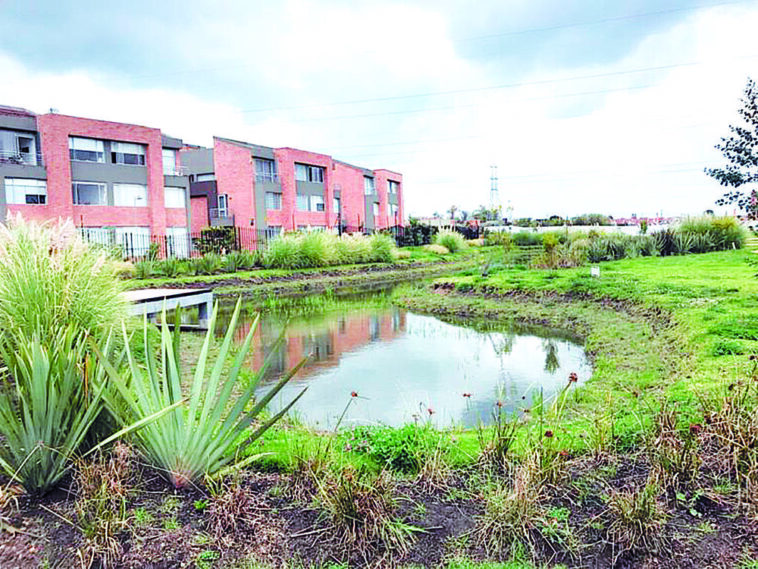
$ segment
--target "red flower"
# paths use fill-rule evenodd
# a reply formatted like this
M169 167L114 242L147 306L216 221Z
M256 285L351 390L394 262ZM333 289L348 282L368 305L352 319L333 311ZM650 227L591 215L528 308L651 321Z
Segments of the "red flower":
M544 435L547 438L552 438L554 435L553 431L551 430L547 430Z
M430 416L434 414L435 412L431 407L427 409L427 411L429 415Z
M702 425L695 423L697 424L692 424L689 426L689 430L692 435L698 435L702 430Z
M560 451L559 454L561 457L566 458L570 455L569 454L567 450L564 449Z
M351 397L355 398L358 397L358 393L356 391L352 391L351 393Z
M471 393L465 392L461 395L465 398L469 398L471 397Z
M498 400L496 403L496 405L498 408L502 408L503 406L503 402Z
M578 381L578 376L576 372L571 372L568 377L569 383L574 383Z

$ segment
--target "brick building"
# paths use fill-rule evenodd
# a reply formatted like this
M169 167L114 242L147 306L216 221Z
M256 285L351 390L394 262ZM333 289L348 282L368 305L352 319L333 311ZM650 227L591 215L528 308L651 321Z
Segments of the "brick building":
M273 148L216 137L212 148L187 147L180 152L181 160L189 173L193 232L207 226L254 227L274 235L281 231L305 228L335 228L340 226L350 231L369 231L403 225L402 175L386 170L371 170L338 161L327 155L291 148Z
M190 234L212 226L231 226L269 235L301 228L343 228L349 231L369 231L403 225L402 175L386 170L370 170L341 162L329 156L291 148L272 148L216 137L212 148L189 146L155 128L48 113L40 116L24 109L0 106L0 220L17 212L32 220L70 218L91 241L122 245L129 256L145 255L151 242L158 242L166 253L185 257L191 250Z
M93 241L122 244L132 255L145 254L152 236L165 237L166 247L185 250L189 243L188 177L181 172L178 150L183 147L183 141L163 135L159 129L62 115L54 113L39 115L18 108L0 107L0 214L3 219L10 214L21 213L25 218L39 220L69 218Z

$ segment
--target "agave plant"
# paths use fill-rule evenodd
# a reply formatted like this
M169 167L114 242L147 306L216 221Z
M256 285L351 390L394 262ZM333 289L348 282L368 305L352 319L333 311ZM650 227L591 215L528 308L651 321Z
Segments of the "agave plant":
M43 343L38 336L24 341L5 338L0 343L0 357L5 365L0 396L0 433L4 441L0 448L0 468L6 475L22 484L29 493L41 494L52 488L66 472L104 406L104 396L111 387L102 380L102 369L91 361L86 364L87 345L74 325L58 330ZM151 414L111 435L92 448L90 452L140 427L171 409L164 409Z
M180 365L180 348L179 315L177 311L173 334L169 329L164 313L161 335L160 360L156 362L155 351L149 341L147 321L144 326L144 341L147 364L144 370L139 366L126 341L125 356L129 371L129 382L124 381L117 368L98 352L105 369L117 387L119 397L108 399L109 410L124 424L140 420L168 407L173 409L135 433L136 444L149 462L166 475L177 488L199 483L206 476L212 477L230 469L240 467L254 458L247 455L246 449L285 414L305 392L305 388L288 405L268 420L260 421L261 414L271 400L304 364L305 358L280 380L259 400L255 400L255 391L270 362L269 357L246 386L242 386L240 374L257 327L257 318L228 368L241 305L238 301L215 362L210 367L209 354L218 313L218 304L214 309L207 334L196 364L194 375L187 390L183 389Z

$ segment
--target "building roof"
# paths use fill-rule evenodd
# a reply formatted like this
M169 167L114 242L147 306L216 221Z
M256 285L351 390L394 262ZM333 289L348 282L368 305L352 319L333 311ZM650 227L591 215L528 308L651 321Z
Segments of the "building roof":
M12 116L27 117L33 118L36 117L36 114L28 110L23 108L10 106L0 105L0 115Z

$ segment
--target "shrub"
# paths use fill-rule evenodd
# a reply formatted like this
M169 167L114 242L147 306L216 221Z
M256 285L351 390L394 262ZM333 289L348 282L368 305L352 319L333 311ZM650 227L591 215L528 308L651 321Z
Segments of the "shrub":
M340 264L358 264L371 262L372 256L372 252L371 245L368 239L361 235L352 236L344 235L335 240L334 248L335 258L335 263Z
M522 247L527 246L536 246L542 244L542 238L540 234L535 232L529 231L520 231L512 235L513 236L512 240L514 245Z
M150 259L145 259L138 261L134 264L135 274L136 278L141 279L147 279L152 277L156 274L157 270L156 262Z
M214 253L207 253L201 257L190 260L190 268L196 275L213 275L220 271L223 265L222 257Z
M158 273L162 276L168 278L174 278L180 275L182 271L182 264L180 260L173 257L169 257L158 262Z
M304 267L324 267L332 264L335 257L333 246L333 241L334 237L322 231L313 231L297 237L296 240L300 250L300 254Z
M234 360L229 367L241 305L238 301L210 374L205 376L218 313L218 304L214 309L204 343L200 352L188 393L182 390L180 311L175 312L174 332L170 334L164 314L161 338L159 367L154 358L155 348L149 344L149 325L144 325L144 340L148 363L144 371L135 360L127 343L124 355L130 370L127 382L99 351L100 360L118 391L118 396L107 397L108 408L122 424L139 423L162 412L154 422L137 431L135 438L137 445L147 459L163 473L178 488L200 483L205 475L212 477L256 459L255 454L243 460L238 459L266 430L283 416L302 395L305 389L278 413L264 422L259 422L261 412L303 364L304 360L283 377L259 400L255 392L265 370L276 353L278 346L274 346L258 372L243 386L240 371L248 354L257 323L257 318L242 344L234 350Z
M666 513L659 501L661 490L657 484L649 479L645 485L637 489L617 491L612 491L608 503L608 509L611 519L608 529L609 537L613 543L618 545L621 552L629 551L642 550L649 552L656 551L661 539L661 530L666 521Z
M415 474L419 472L426 459L442 442L442 434L430 427L413 424L408 424L400 428L380 427L376 428L364 427L359 427L347 434L350 438L346 445L352 450L367 454L384 468L407 474ZM362 444L352 444L358 440Z
M455 231L446 230L442 230L434 237L434 244L440 245L446 248L449 252L454 253L459 251L466 247L466 243L465 240L461 234Z
M245 250L240 251L234 251L226 255L223 260L223 271L229 273L234 273L240 270L249 270L255 268L257 261L257 257L255 253Z
M513 240L511 234L505 231L495 232L497 231L488 231L484 233L483 244L489 246L502 246L506 252L510 249L513 244Z
M194 240L194 246L200 253L204 254L211 253L220 254L229 252L237 248L236 227L226 226L224 227L218 227L206 228L201 231L200 237Z
M57 331L70 325L76 328L76 333L87 333L98 338L104 337L113 325L119 322L126 315L126 302L121 293L124 286L115 274L116 265L103 251L89 247L78 234L70 221L40 224L25 221L19 216L9 220L8 225L0 226L0 331L6 335L13 333L21 336L25 343L36 334L39 341L44 345L46 338L57 337Z
M296 236L292 235L285 235L270 242L268 248L264 254L263 259L263 266L267 268L294 269L304 268L305 264Z
M441 255L445 255L451 252L445 247L441 245L435 244L431 244L424 246L424 250L436 254Z
M371 261L379 263L388 263L393 262L396 248L394 240L391 236L383 234L374 234L369 238L369 242L371 253Z

